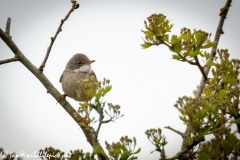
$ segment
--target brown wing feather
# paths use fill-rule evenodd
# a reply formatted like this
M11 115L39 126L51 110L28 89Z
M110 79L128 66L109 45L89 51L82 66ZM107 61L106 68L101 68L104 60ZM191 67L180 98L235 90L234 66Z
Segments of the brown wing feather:
M59 80L60 84L62 82L63 74L63 72Z

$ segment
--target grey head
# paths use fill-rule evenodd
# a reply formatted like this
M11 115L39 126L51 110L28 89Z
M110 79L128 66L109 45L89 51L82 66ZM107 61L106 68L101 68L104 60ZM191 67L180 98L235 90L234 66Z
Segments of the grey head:
M80 72L85 72L90 73L92 71L91 68L91 63L96 62L93 60L89 60L89 58L84 54L78 53L74 55L68 62L66 66L65 70L69 71Z

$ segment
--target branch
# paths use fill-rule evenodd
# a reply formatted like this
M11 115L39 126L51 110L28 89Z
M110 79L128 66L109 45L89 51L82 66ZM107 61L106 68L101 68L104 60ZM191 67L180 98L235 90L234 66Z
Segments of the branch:
M180 132L181 131L175 130L176 129L169 127L171 126L167 126L163 128L165 128L171 130L176 133L178 134L183 138L184 137L184 133Z
M187 146L184 150L183 148L182 151L177 153L176 155L170 158L169 159L169 160L182 159L182 156L190 150L195 146L201 142L206 140L204 138L200 138L202 139L194 140L191 145Z
M60 95L61 95L59 92L52 84L43 73L28 60L16 45L8 35L0 28L0 36L1 38L12 51L21 63L38 79L52 96L57 100ZM89 126L85 127L80 125L83 119L74 108L70 105L68 101L64 99L65 100L60 101L59 103L65 110L74 120L80 127L84 133L85 136L87 140L93 148L97 146L100 147L102 147L101 146L97 139L95 132L93 128ZM101 159L105 159L103 156Z
M64 23L69 17L72 12L79 7L79 4L75 4L76 2L77 1L72 1L73 4L72 7L67 14L64 19L62 19L60 24L54 36L55 37L51 37L51 41L49 47L47 48L47 52L43 61L40 67L39 68L39 69L42 73L44 68L46 64L46 63L51 51L52 45L53 47L54 42L56 39L58 35L62 30L62 27Z
M7 63L14 62L14 61L18 61L20 60L16 57L12 57L14 58L4 59L6 60L0 60L0 65Z
M99 107L100 109L100 111L96 109L99 115L99 122L96 132L96 137L98 137L99 132L102 124L103 124L104 115L103 112L103 108Z
M198 57L194 57L194 58L196 62L196 64L202 74L204 81L205 82L206 82L208 78L204 71L204 69L199 62ZM205 84L205 83L204 82L204 84Z
M10 36L10 27L11 23L11 19L10 16L7 20L5 33Z
M223 9L220 10L220 18L218 26L215 34L214 41L216 41L217 42L215 46L212 48L210 58L209 56L208 62L212 62L216 54L216 52L218 44L220 37L223 32L223 25L226 18L226 16L229 10L229 8L231 5L232 0L227 0L227 1L224 7L222 8L228 8L224 10L224 14L221 13L223 13ZM200 84L195 97L196 98L200 97L202 93L205 86L206 80L205 82L205 77L203 76L201 80ZM210 70L210 67L206 66L204 68L204 76L205 74L207 78L208 75ZM187 138L189 136L185 136L187 137L183 139L181 150L183 151L184 147L186 146ZM189 131L189 127L187 126L185 133L186 135L190 134Z
M10 33L11 19L12 18L8 17L6 25L6 27L5 31L6 35L10 37L11 39ZM15 57L3 60L0 60L0 65L3 64L12 62L17 61L19 61L17 57L15 55Z

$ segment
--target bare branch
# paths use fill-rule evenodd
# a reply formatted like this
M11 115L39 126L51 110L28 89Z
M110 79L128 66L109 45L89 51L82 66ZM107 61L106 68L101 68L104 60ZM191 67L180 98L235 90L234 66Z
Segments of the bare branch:
M4 60L0 60L0 65L7 63L14 62L15 61L19 61L17 57L13 57L13 58L6 59Z
M51 51L52 45L53 47L54 42L56 39L58 35L62 30L62 27L64 23L69 17L72 12L79 7L79 4L75 4L72 2L73 3L72 7L67 14L64 19L62 19L58 28L54 36L55 37L51 37L51 41L49 47L47 48L47 52L43 61L40 67L39 68L39 69L42 73L44 68L46 64L46 63Z
M180 135L182 137L184 137L184 133L181 132L169 126L167 126L163 128L165 128L171 130L176 133Z
M11 19L12 18L8 17L6 25L6 28L5 33L10 36L10 31Z

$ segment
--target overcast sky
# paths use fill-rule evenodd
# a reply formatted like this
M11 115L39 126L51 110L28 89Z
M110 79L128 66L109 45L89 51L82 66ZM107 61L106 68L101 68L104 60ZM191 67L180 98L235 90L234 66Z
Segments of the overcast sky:
M139 160L154 159L159 159L159 153L148 154L155 149L150 143L144 133L147 129L160 127L167 138L166 152L168 157L173 156L180 149L182 140L180 136L163 127L170 126L181 131L185 131L185 126L179 119L179 113L173 106L178 98L184 95L193 96L192 92L200 82L201 74L197 67L170 59L172 54L165 46L152 47L146 50L140 48L144 35L141 31L144 27L144 20L153 13L163 13L174 25L171 34L179 34L181 28L200 29L213 34L213 39L219 19L219 9L224 6L226 0L206 0L198 1L186 0L182 1L176 0L134 0L130 1L124 0L81 0L79 9L74 11L63 27L62 31L55 42L46 66L44 73L59 91L63 94L59 80L68 60L76 53L84 53L91 59L96 61L92 66L99 80L105 78L110 79L114 89L105 97L108 102L121 105L121 112L125 115L114 123L110 123L102 126L99 137L100 143L105 147L104 141L111 143L118 141L121 136L136 137L138 144L142 149L139 155ZM48 94L42 84L19 62L5 64L0 66L0 108L0 147L9 152L14 151L18 153L23 150L29 154L40 149L51 146L67 153L71 150L80 149L91 152L91 147L87 142L82 130L60 105L56 105L56 100ZM4 29L8 17L12 17L11 34L13 40L24 54L35 66L39 67L44 57L50 42L50 37L54 35L59 24L71 7L70 0L10 0L0 0L0 27ZM228 48L232 58L240 58L239 49L240 26L239 15L240 1L234 0L223 29L225 33L220 38L219 48ZM0 60L15 56L0 39ZM78 102L67 98L74 108L78 109Z

